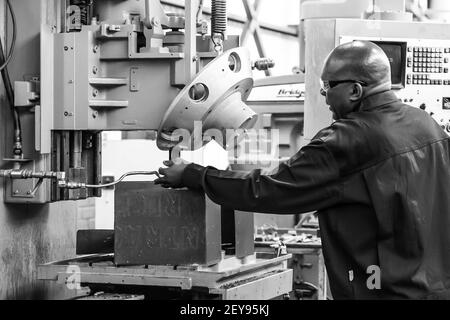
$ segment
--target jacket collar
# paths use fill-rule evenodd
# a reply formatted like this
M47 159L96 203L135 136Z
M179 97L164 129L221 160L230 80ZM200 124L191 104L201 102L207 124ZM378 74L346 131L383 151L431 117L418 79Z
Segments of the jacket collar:
M374 94L364 98L361 104L360 111L367 111L372 110L378 107L386 105L392 103L400 101L400 100L392 90L388 90L390 91L386 91L379 93Z

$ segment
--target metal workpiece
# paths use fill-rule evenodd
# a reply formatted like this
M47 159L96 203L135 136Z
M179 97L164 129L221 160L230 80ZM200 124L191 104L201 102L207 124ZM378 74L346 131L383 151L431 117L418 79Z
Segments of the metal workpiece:
M116 187L115 196L115 264L120 265L188 265L192 264L211 265L221 261L221 215L220 206L214 204L208 200L202 192L184 189L180 190L165 189L150 182L123 182Z
M210 130L245 130L253 127L257 120L257 115L244 102L250 94L254 83L249 51L245 48L240 47L226 51L215 59L204 68L191 83L184 88L172 103L165 115L158 132L158 147L163 150L169 150L179 144L180 135L185 138L184 133L193 134L198 124L203 132ZM193 143L193 149L199 149L203 144Z

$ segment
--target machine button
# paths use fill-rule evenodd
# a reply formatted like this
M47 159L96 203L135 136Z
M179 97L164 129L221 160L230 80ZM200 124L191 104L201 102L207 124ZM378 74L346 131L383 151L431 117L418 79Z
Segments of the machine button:
M425 84L430 85L431 84L431 80L427 80L427 83Z
M444 80L444 85L448 85L448 81L446 80Z
M448 68L444 68L444 73L448 73L449 71L449 69Z
M407 84L411 84L412 83L411 79L407 79Z
M438 85L442 85L442 80L438 80Z
M409 51L407 52L412 52L412 48L410 47L409 46L407 50Z
M444 58L444 62L447 63L449 62L449 58Z
M418 80L413 80L413 84L417 84L418 82Z

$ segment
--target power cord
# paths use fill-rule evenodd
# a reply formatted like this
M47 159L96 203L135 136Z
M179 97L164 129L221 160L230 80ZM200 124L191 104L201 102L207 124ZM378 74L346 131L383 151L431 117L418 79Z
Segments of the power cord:
M12 6L10 2L10 0L6 0L6 3L11 15L12 22L13 28L13 32L11 46L7 57L3 64L0 67L0 71L1 71L7 67L11 60L14 52L16 42L17 34L17 26L16 17Z

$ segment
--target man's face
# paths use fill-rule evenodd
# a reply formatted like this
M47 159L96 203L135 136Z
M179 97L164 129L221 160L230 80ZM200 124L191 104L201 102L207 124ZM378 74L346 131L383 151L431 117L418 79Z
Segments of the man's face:
M345 118L348 113L352 112L354 108L354 103L350 100L353 90L354 82L344 80L344 81L331 77L324 73L321 80L321 89L320 93L326 98L326 102L329 108L333 115L333 120L339 120Z

